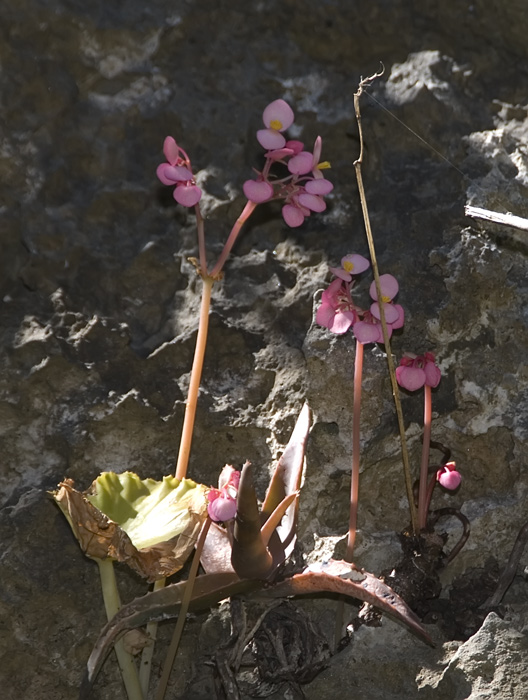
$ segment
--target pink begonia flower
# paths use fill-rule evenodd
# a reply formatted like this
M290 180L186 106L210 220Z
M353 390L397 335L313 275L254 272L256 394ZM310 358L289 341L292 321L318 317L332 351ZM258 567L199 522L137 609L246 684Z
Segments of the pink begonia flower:
M282 149L285 146L286 140L281 132L289 128L294 120L294 113L290 106L282 99L278 99L268 105L263 112L263 119L264 125L268 128L257 131L257 139L262 146L268 150Z
M208 508L208 514L211 519L216 522L224 522L235 517L237 508L237 504L236 500L240 478L240 472L235 470L231 465L225 465L219 477L219 489L210 489L207 496L209 501Z
M157 168L156 172L158 177L163 184L169 186L176 185L173 195L175 200L184 206L191 207L196 205L199 201L202 194L201 190L196 184L192 173L190 160L185 152L177 144L173 137L169 136L165 138L163 150L166 158L168 162L160 164Z
M380 275L380 285L384 307L385 319L387 324L391 324L392 328L398 328L402 326L404 321L403 314L403 310L401 306L392 304L392 300L398 292L399 286L396 278L389 274ZM373 281L370 287L370 297L376 301L371 305L370 310L374 317L379 320L381 317L375 281Z
M327 289L323 291L321 303L316 313L316 322L336 334L343 334L354 324L359 320L359 309L353 303L349 292L344 285L342 280L338 278L332 281Z
M413 353L405 353L400 361L400 365L396 369L396 378L400 386L410 391L414 391L426 385L433 388L438 385L441 377L441 372L435 363L435 357L433 353L427 352L422 356L418 356Z
M341 268L336 268L330 267L330 271L337 277L345 281L351 281L353 275L357 275L367 270L370 265L370 262L362 256L357 254L351 254L344 256L341 260Z
M442 468L437 471L436 479L445 488L449 490L455 490L460 484L462 479L461 474L457 471L455 462L447 462Z

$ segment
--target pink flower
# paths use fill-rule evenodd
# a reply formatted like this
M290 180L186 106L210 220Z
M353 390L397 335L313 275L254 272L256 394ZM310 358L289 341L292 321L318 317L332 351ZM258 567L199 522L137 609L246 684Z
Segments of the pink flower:
M457 471L455 462L447 462L442 468L437 471L436 479L445 488L449 490L453 490L457 489L461 482L461 474Z
M433 353L426 352L423 356L418 356L413 353L405 353L396 369L396 378L400 386L410 391L414 391L426 385L434 388L438 385L441 377L441 372L435 363L435 357Z
M236 500L240 478L240 472L235 470L231 465L225 465L219 477L219 489L211 488L208 493L208 514L211 519L216 522L224 522L235 517L237 508Z
M332 281L327 289L323 291L321 303L316 313L316 322L320 325L327 328L332 332L338 334L343 334L354 324L359 320L359 310L352 301L349 290L342 280L338 278Z
M268 105L263 112L263 119L264 125L268 128L257 131L257 139L262 146L268 150L285 148L286 140L281 133L290 127L294 120L294 113L290 106L282 99L278 99Z
M191 207L196 205L199 201L201 197L201 190L196 184L192 173L190 160L185 152L177 144L173 137L168 136L165 140L163 149L167 162L160 164L157 168L157 176L163 184L170 186L176 185L173 195L176 201L184 206Z
M380 284L384 306L385 319L388 325L390 323L393 328L397 328L403 326L403 310L401 306L392 304L392 300L398 292L399 288L397 280L391 274L385 274L380 276ZM380 319L381 317L375 281L373 281L370 287L370 297L376 301L370 307L371 312L375 318Z

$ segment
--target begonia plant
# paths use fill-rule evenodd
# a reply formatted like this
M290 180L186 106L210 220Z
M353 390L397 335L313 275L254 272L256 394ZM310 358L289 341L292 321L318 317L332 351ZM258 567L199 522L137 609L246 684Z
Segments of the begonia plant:
M293 573L284 567L296 544L299 501L306 446L310 425L310 409L304 405L285 451L273 469L265 499L259 506L254 483L253 466L247 460L240 472L229 464L222 469L217 487L204 486L186 479L207 337L211 295L240 231L257 206L272 201L282 201L282 218L288 227L300 227L306 218L327 208L324 198L334 187L323 174L330 164L321 160L322 140L318 135L311 152L299 141L286 138L295 118L292 108L280 98L263 109L263 127L257 131L257 140L265 150L263 168L242 184L246 201L215 263L208 261L204 223L200 208L202 192L196 181L190 157L171 135L163 143L164 162L157 167L157 176L163 185L172 187L176 203L194 210L197 227L198 251L197 271L203 283L197 336L175 475L156 482L128 474L103 473L88 492L78 493L67 479L54 494L86 554L105 561L122 560L155 584L153 591L119 608L117 596L108 614L109 620L92 651L80 696L87 699L106 655L115 647L129 700L147 700L153 641L145 643L139 673L121 638L126 631L146 625L148 633L155 638L155 621L177 616L178 620L154 699L163 700L188 609L203 609L227 597L256 590L270 598L329 592L358 599L388 613L429 645L431 639L409 606L384 582L352 564L358 497L359 469L359 427L363 345L384 342L390 355L388 343L394 329L403 327L404 311L394 300L399 286L392 274L378 275L376 259L354 254L343 256L340 268L331 268L335 278L323 295L316 321L339 336L351 329L356 337L351 505L346 561L324 561ZM353 286L371 264L374 272L369 309L362 309L353 298ZM164 578L180 568L194 549L187 579L165 586ZM457 479L447 463L438 472L438 481L449 489ZM165 504L174 504L175 512L165 510ZM142 527L149 527L145 539ZM104 547L93 551L93 544Z

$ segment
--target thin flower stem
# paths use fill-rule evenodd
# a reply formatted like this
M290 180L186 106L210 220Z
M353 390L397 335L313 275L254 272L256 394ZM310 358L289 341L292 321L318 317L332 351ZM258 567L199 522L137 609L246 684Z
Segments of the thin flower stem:
M198 332L197 336L194 356L189 385L186 407L175 476L178 480L185 478L187 471L190 454L195 417L196 413L198 395L201 379L208 331L211 294L214 281L211 276L203 277L202 296Z
M114 647L125 688L129 700L145 700L140 684L137 669L132 655L125 650L124 644L122 638L115 643ZM96 559L99 569L103 598L108 622L112 619L119 610L121 606L119 594L117 587L113 565L113 560L109 558L103 559Z
M360 98L364 90L373 80L381 75L383 71L359 82L358 90L354 95L354 105L360 143L360 154L354 164L371 260L379 306L384 345L386 350L387 359L400 436L402 458L405 483L410 512L412 529L415 535L419 530L416 508L414 504L410 464L406 441L403 415L392 355L387 325L385 317L383 297L380 282L374 243L363 182L361 169L363 157L364 145L361 121Z
M426 384L424 387L424 426L422 452L421 460L418 501L418 513L419 529L421 530L426 527L427 513L427 483L429 459L431 431L432 408L431 387Z
M436 485L437 481L436 471L430 479L427 487L425 499L425 504L426 522L427 524L427 515L429 511L431 501L434 489Z
M222 269L229 254L238 236L243 225L253 212L257 205L256 203L248 201L245 206L242 212L236 221L216 264L211 272L211 278L217 278Z
M356 340L356 349L354 379L353 404L352 445L351 493L350 498L350 510L349 527L347 545L345 556L345 561L352 562L352 558L356 536L357 526L358 499L359 487L360 451L360 418L364 345L360 342Z
M211 522L210 518L207 518L204 524L199 537L182 598L179 614L169 649L164 662L162 674L154 700L164 700L169 679L172 669L185 623L187 613L192 596L195 581L203 547Z
M195 204L195 212L197 228L197 232L199 252L200 273L203 278L208 277L205 243L204 222L199 203Z

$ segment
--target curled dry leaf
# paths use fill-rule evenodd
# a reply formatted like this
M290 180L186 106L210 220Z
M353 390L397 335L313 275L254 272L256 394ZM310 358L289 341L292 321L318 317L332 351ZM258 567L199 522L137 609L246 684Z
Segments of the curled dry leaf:
M141 480L136 474L129 472L119 474L104 471L92 484L86 492L76 491L72 479L66 479L52 495L67 519L84 553L89 557L99 559L109 558L126 563L139 574L151 581L166 577L181 569L193 548L207 514L206 487L189 479L180 480L168 475L158 482L152 479Z

